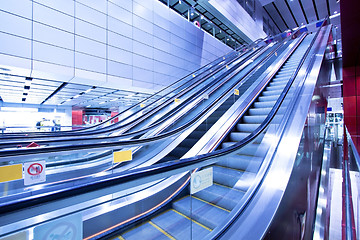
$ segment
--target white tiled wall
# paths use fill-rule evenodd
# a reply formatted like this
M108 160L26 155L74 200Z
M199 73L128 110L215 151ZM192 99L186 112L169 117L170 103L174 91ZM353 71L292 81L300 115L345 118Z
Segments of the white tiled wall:
M63 0L59 1L47 0L0 1L0 65L11 69L14 74L95 85L121 89L136 90L151 92L167 85L232 50L216 39L196 27L161 3L157 0Z

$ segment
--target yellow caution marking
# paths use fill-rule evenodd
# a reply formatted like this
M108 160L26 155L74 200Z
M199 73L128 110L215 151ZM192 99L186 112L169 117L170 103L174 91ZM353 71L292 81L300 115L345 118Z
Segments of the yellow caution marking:
M238 89L234 89L234 93L235 95L239 95L239 90Z
M16 180L21 179L23 178L22 173L22 164L14 164L16 165L1 166L0 169L0 182L4 182Z
M132 159L132 151L130 150L125 150L127 151L122 151L114 152L113 155L113 159L114 163L122 162L127 161L133 160Z
M227 212L229 212L231 211L224 208L214 204L206 201L202 199L198 198L194 196L191 196L194 198L201 201L206 203L210 205L218 208Z
M187 216L173 209L171 209L171 210L185 218L192 221L193 222L202 227L208 230L208 231L212 231L213 230L207 227L208 226L203 225L200 223L192 219L191 219Z
M150 220L149 223L165 235L169 238L173 240L177 240L161 228L152 222Z
M180 99L176 98L174 99L175 103L179 103L180 101Z
M197 75L193 74L192 73L192 77L195 77Z
M122 236L119 236L115 237L109 240L125 240Z
M229 67L230 66L226 65L226 68L229 69Z
M275 52L275 56L277 56L277 52Z
M225 57L223 57L223 60L225 60Z
M141 103L140 106L141 108L145 107L145 104Z

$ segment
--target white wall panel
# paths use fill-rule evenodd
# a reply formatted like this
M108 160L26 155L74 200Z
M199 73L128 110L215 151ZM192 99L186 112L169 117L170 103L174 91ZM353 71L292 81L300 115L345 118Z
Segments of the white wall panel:
M15 56L26 58L31 58L31 41L27 39L15 36L0 32L0 37L1 41L0 48L0 53Z
M1 12L0 16L0 20L1 24L0 25L0 31L13 34L19 36L27 38L31 38L31 31L32 21L15 15L9 13Z
M117 5L113 4L109 2L108 7L108 15L117 19L128 24L132 25L132 13L129 11ZM125 0L124 2L126 2Z
M12 13L25 18L32 19L32 1L30 0L17 0L15 1L3 0L1 1L0 2L0 9L7 12Z
M74 55L73 51L58 47L50 45L37 42L33 42L33 59L50 63L53 63L66 66L73 66L73 63Z
M133 59L133 53L125 50L110 46L108 46L108 59L114 61L130 65L132 65Z
M71 67L63 66L55 64L37 61L35 59L33 62L33 69L31 77L36 78L50 79L54 79L54 77L60 76L67 81L69 81L74 75L74 70L73 66Z
M41 23L61 29L70 32L74 32L74 18L70 16L60 12L47 7L34 2L33 11L34 16L34 21L37 21Z
M111 75L127 78L131 78L133 77L132 70L132 66L130 65L124 64L117 62L112 61L108 61L108 74Z
M151 59L153 58L153 47L151 47L142 43L135 41L133 41L133 50L134 54L140 55Z
M170 42L170 32L162 28L155 25L153 27L153 35L165 41Z
M149 70L153 70L154 63L153 59L142 56L141 55L133 54L133 66L140 67L138 68L143 68Z
M81 53L77 52L75 52L75 67L78 68L85 70L92 71L100 73L106 73L106 60L101 58L96 57Z
M106 28L106 14L100 12L94 9L77 2L76 1L75 10L75 14L76 18L86 21L93 24L101 27Z
M141 30L150 34L153 34L153 24L150 22L142 18L137 16L138 15L133 15L133 26Z
M131 38L132 38L132 33L133 29L132 26L126 23L112 17L109 17L108 20L108 30L118 34L120 34L126 37Z
M98 11L106 14L107 5L107 1L105 0L95 0L97 1L91 0L77 0L75 1L81 3Z
M152 83L154 82L154 72L151 70L142 69L142 68L133 67L133 77L136 81L137 80L145 82Z
M57 10L64 13L68 14L68 15L72 16L74 15L74 11L75 1L73 0L63 0L59 1L49 0L34 0L34 2L44 5ZM10 2L14 2L16 1L8 1ZM16 2L20 2L18 0Z
M115 4L120 7L127 10L127 11L132 12L132 1L116 0L109 0L109 3L111 3Z
M142 43L152 47L153 45L154 37L153 35L136 28L133 28L133 38L134 40Z
M99 57L104 58L106 58L106 54L107 48L106 44L91 40L80 36L76 36L75 39L75 51L85 53Z
M76 34L81 36L102 42L106 43L106 33L107 33L106 29L104 29L95 25L83 21L78 19L76 19L75 22L75 28Z
M133 14L142 18L150 22L153 22L153 11L135 2L133 4Z
M74 35L68 32L51 27L38 23L34 22L33 29L33 39L37 41L42 41L40 42L46 43L73 50L74 48Z
M133 40L129 38L123 36L112 32L108 32L108 43L109 45L124 49L125 50L132 51L133 47Z

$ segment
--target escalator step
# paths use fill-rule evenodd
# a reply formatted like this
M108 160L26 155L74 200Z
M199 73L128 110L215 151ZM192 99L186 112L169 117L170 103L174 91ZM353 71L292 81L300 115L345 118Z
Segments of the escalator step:
M268 101L266 102L255 102L254 105L255 108L271 108L275 105L276 101Z
M260 96L258 99L258 101L262 102L271 101L275 101L277 100L279 96L277 95L273 96Z
M244 193L245 192L240 191L221 185L213 184L215 185L213 185L194 194L195 196L213 204L220 206L226 209L231 211L236 205L241 198L243 197Z
M191 236L195 236L201 239L207 235L211 230L203 225L190 220L191 219L175 210L171 209L171 210L165 212L157 216L150 221L154 222L158 226L163 229L172 236L176 239L187 239Z
M190 216L196 221L206 226L211 229L213 229L221 222L225 220L228 215L228 211L220 207L215 206L205 202L200 199L193 197L188 196L173 203L173 208L179 212L189 217ZM192 210L190 213L190 208Z
M145 223L123 234L122 236L125 240L129 240L148 239L160 239L167 240L170 238L167 236L157 228L155 226L148 222Z
M245 192L251 184L254 179L256 176L256 174L251 172L243 172L232 170L234 169L219 167L217 168L213 167L214 171L213 173L214 175L214 182L223 185Z
M240 170L243 171L257 172L258 169L262 161L262 158L258 157L245 155L235 154L235 155L228 157L225 159L218 162L217 161L217 165Z
M252 115L250 116L245 116L243 117L243 121L244 123L255 124L260 124L266 119L267 115Z
M242 132L252 132L258 127L259 127L260 124L237 124L237 131Z
M275 95L279 96L282 92L283 89L279 90L266 90L262 92L262 95L265 96L271 96Z
M252 115L266 115L270 112L272 108L252 108L250 109L249 110L249 114Z

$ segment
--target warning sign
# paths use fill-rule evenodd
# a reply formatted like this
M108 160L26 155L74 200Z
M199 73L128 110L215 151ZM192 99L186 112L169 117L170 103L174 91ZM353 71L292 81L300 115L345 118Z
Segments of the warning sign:
M24 185L30 185L46 181L46 172L45 174L46 162L44 161L40 161L36 162L24 163Z

